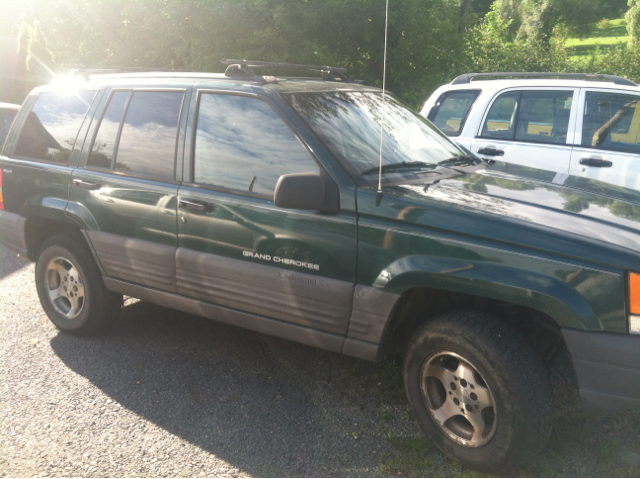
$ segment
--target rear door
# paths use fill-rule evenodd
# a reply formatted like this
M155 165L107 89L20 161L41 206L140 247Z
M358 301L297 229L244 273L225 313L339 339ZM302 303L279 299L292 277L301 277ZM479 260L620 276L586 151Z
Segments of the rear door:
M477 135L472 144L472 151L482 158L491 159L552 171L562 174L568 174L571 156L576 110L574 99L578 89L557 89L515 89L500 93L490 105Z
M175 291L175 254L177 246L177 232L176 217L178 182L175 175L179 148L182 112L188 88L159 89L147 88L130 89L112 89L106 96L102 115L93 127L83 153L84 158L83 167L74 171L70 192L69 213L83 219L90 240L104 271L107 276L164 290Z
M633 189L640 190L640 94L617 90L588 89L582 93L578 125L577 145L573 150L570 173L576 176L593 179Z
M257 315L332 333L346 335L354 290L356 261L356 214L341 213L330 215L309 211L281 209L273 203L273 193L280 175L305 172L326 173L313 154L309 151L272 104L250 93L201 90L194 105L197 118L192 138L191 161L179 194L179 246L177 254L177 291L185 295Z

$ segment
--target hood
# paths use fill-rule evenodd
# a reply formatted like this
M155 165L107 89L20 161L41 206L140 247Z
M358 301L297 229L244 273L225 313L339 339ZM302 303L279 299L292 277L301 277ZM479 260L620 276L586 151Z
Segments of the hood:
M472 172L438 180L436 176L427 176L424 180L384 187L383 200L379 208L359 198L358 204L360 213L391 217L404 222L506 241L540 247L533 240L527 241L527 235L567 242L575 248L580 242L578 236L587 242L640 253L640 192L583 178L569 176L562 184L552 183L557 173L511 164L498 163L477 165ZM547 249L554 249L552 245L547 245ZM547 231L541 234L541 227Z

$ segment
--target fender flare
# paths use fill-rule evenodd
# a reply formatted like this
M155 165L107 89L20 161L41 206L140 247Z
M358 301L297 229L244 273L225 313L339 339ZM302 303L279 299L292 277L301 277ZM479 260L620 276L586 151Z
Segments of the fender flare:
M382 271L372 286L391 293L401 294L416 287L425 287L479 296L520 305L546 314L561 327L583 330L604 330L598 316L584 297L570 285L558 278L503 265L422 255L411 255L397 260Z

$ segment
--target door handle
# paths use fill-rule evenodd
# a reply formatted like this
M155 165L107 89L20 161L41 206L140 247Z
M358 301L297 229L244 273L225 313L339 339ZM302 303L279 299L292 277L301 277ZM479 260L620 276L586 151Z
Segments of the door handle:
M503 156L505 151L494 148L479 148L477 152L480 154L490 156Z
M583 158L578 162L582 165L601 168L607 168L612 167L612 163L611 161L594 158Z
M178 207L184 209L195 211L204 212L212 212L214 209L213 205L203 202L180 200L178 203Z
M97 190L101 188L101 185L97 184L98 183L86 182L85 181L78 179L73 179L73 185L80 188L88 190Z

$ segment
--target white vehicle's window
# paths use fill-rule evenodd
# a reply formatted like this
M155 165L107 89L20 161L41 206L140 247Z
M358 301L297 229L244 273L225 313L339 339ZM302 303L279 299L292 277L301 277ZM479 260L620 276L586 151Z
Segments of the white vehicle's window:
M484 124L481 137L490 138L513 140L515 135L516 116L520 99L520 92L508 92L499 97L492 105Z
M573 91L523 91L517 119L517 125L515 139L519 141L559 144L566 144L567 133L573 97Z
M528 142L557 144L566 144L567 133L573 97L573 91L548 91L531 91L509 92L504 94L493 104L483 127L482 137Z
M268 104L261 100L244 96L205 93L200 96L195 144L194 161L194 183L229 189L250 196L263 196L272 197L277 182L280 176L291 173L318 172L319 168L315 161L275 110Z
M82 91L71 94L63 94L55 92L49 92L40 94L22 129L15 152L15 156L20 157L48 161L60 164L67 164L79 130L83 120L95 95L95 91Z
M296 93L283 95L296 112L301 116L327 146L334 155L357 180L364 184L376 183L379 169L381 124L384 124L382 170L384 182L412 179L437 168L444 162L454 161L465 156L463 152L440 131L420 116L389 97L383 109L382 93L369 92L332 91L334 92Z
M428 115L428 119L434 123L439 128L448 136L459 136L463 127L469 112L473 104L480 93L480 90L465 90L461 91L454 91L445 93L439 98L437 103Z
M636 153L640 153L640 96L626 95L602 92L587 92L584 114L582 133L582 146Z

